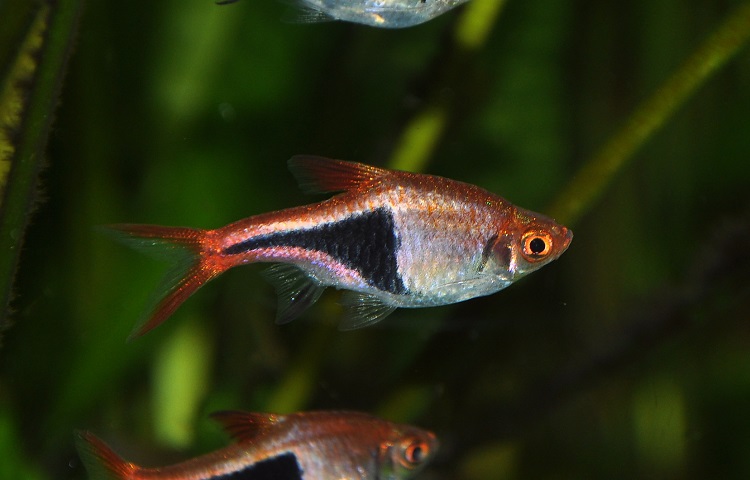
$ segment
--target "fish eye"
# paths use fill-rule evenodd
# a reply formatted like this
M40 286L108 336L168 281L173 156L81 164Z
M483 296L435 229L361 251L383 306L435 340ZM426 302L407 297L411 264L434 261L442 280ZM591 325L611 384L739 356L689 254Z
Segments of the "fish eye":
M402 458L402 464L408 468L413 468L423 463L427 458L429 454L429 446L426 441L418 440L411 440L404 443Z
M529 231L522 238L522 253L525 259L529 261L538 261L550 254L552 247L552 236L545 232L535 231Z

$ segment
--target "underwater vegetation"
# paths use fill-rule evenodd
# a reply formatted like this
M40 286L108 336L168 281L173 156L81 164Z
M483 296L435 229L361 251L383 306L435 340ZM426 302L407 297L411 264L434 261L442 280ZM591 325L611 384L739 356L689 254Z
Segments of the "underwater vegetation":
M354 410L433 431L441 442L437 455L416 479L544 478L747 478L750 473L750 322L750 230L747 188L750 178L750 52L750 4L740 1L574 2L473 0L413 28L388 30L341 22L291 24L280 21L287 7L279 2L85 2L0 2L0 180L0 291L4 299L0 370L0 478L87 479L75 447L75 430L91 430L127 460L146 466L169 465L225 447L229 439L207 417L209 412L231 409L282 414L314 410ZM481 187L573 229L576 239L561 258L496 294L442 307L401 309L369 328L340 333L340 293L329 290L294 323L275 325L276 297L257 264L230 270L185 302L165 325L131 342L124 341L168 266L128 250L95 231L95 226L123 222L215 228L247 216L325 200L301 194L286 169L286 160L300 152L456 179Z

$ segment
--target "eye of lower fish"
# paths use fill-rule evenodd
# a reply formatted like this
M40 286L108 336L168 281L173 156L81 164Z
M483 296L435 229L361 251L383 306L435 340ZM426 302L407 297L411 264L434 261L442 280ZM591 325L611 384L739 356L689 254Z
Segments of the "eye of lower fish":
M534 231L526 234L522 239L522 253L525 258L530 261L537 261L547 256L551 252L552 244L552 237L547 233Z
M429 453L429 445L423 441L413 441L408 443L403 451L403 458L405 466L412 467L419 465L425 461Z

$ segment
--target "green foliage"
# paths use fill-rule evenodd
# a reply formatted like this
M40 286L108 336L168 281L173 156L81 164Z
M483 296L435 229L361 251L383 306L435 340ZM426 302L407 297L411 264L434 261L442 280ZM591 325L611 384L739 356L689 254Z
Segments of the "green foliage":
M0 248L0 290L0 305L4 310L0 316L0 333L6 321L6 314L19 252L23 241L29 214L35 203L37 180L43 161L46 144L61 86L61 82L80 11L80 2L70 1L63 5L50 5L46 3L30 6L7 5L2 8L11 20L8 25L7 47L0 49L8 63L2 70L3 80L0 86Z
M423 478L746 478L750 473L750 424L745 413L750 397L750 355L747 348L750 225L748 217L750 72L745 42L750 29L748 3L685 2L584 2L475 0L422 26L393 32L337 23L303 25L280 23L285 6L276 2L87 2L64 88L55 100L81 5L71 1L0 3L1 112L3 125L0 149L9 160L32 159L19 181L11 168L6 190L16 189L17 207L4 202L0 234L0 283L10 281L35 194L44 198L26 234L12 302L12 321L0 353L0 438L0 478L85 478L73 447L73 429L90 429L120 448L127 458L154 465L205 452L227 442L205 417L213 409L285 411L328 408L365 410L434 429L443 442L441 458ZM305 317L285 326L274 325L275 295L256 266L233 270L202 289L160 328L130 343L124 342L162 274L162 264L128 250L92 229L106 223L141 222L213 228L253 214L313 201L297 191L285 160L301 152L435 173L484 186L518 204L574 223L575 240L562 259L497 295L443 308L399 311L381 325L344 334L335 330L341 314L336 292L327 293ZM18 81L17 59L30 50L30 81ZM43 155L49 163L40 188L35 185ZM47 43L30 42L38 27ZM52 116L57 118L45 149Z

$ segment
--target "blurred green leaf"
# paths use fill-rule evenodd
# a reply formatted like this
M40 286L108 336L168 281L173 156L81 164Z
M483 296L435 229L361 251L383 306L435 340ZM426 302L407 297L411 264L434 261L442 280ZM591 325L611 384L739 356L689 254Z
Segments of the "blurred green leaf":
M467 50L471 50L479 48L485 43L490 32L493 26L506 3L506 0L475 0L464 6L464 11L459 20L459 22L455 29L455 42Z
M186 448L193 443L193 424L211 383L210 379L212 352L212 336L193 321L185 321L175 332L173 336L162 346L154 361L153 374L153 398L156 436L164 444L174 448Z
M651 471L656 476L672 478L683 474L682 469L686 459L687 449L686 442L688 428L686 414L685 395L679 385L669 379L650 379L635 392L633 400L634 431L638 460L642 465L643 471Z
M460 465L461 478L476 480L484 478L492 471L493 478L508 480L518 477L516 470L516 464L520 449L517 445L509 443L499 443L484 446L471 453L465 461Z
M405 128L401 139L389 164L390 168L401 170L417 172L424 171L428 160L433 153L442 134L447 121L447 105L443 103L438 103L419 112Z
M13 412L5 401L0 400L0 454L4 460L0 464L0 478L9 479L14 479L35 480L45 478L35 462L29 460L21 447L21 443L22 437L19 432L17 422L15 421Z

